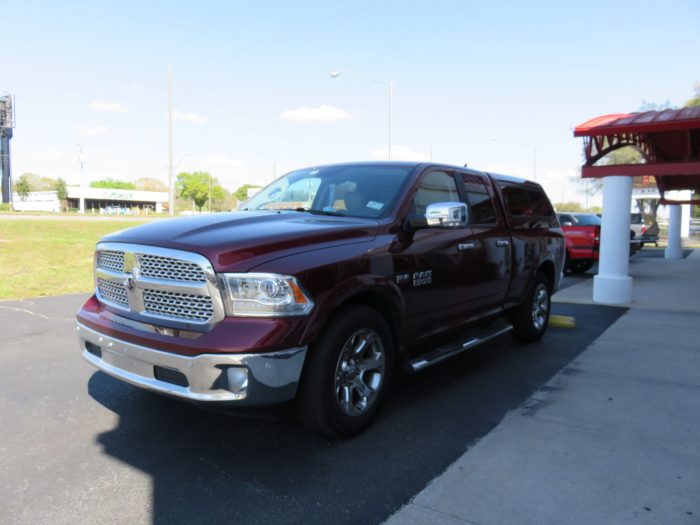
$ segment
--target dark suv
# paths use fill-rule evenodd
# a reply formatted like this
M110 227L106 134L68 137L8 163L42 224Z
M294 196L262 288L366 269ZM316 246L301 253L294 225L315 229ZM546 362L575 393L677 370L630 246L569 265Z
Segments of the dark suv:
M293 400L299 418L311 428L332 435L345 436L360 432L376 414L397 365L413 373L509 331L521 341L539 341L548 326L551 293L558 287L565 252L563 235L548 199L538 183L447 165L396 162L344 164L307 168L283 176L249 200L239 212L154 222L107 236L97 246L95 256L95 292L78 313L78 336L84 357L101 370L134 385L160 393L217 406L259 407Z

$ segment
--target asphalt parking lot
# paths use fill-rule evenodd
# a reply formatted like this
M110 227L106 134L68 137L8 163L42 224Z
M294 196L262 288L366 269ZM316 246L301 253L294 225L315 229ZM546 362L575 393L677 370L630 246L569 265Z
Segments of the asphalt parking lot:
M207 411L135 389L93 369L79 357L73 326L73 313L86 296L64 296L25 301L0 301L0 375L3 379L0 394L0 448L4 459L0 468L0 523L120 523L229 522L235 519L251 523L381 523L465 451L465 443L475 443L586 347L626 310L622 308L555 304L555 313L577 316L577 330L551 329L540 345L524 346L504 337L418 375L399 377L377 424L352 441L333 441L307 432L291 418L272 420L247 420Z

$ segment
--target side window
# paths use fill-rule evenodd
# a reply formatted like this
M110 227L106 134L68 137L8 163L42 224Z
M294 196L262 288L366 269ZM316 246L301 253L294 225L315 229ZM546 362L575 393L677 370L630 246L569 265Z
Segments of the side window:
M523 188L506 184L501 184L501 191L506 205L510 212L511 216L529 216L533 215L531 205L526 192Z
M413 201L413 211L420 214L425 214L428 205L440 202L461 202L454 178L450 173L439 171L431 171L425 175L419 185Z
M576 223L575 219L571 215L567 214L561 214L560 216L559 214L559 219L560 223L568 222L572 224Z
M464 187L466 191L470 209L469 220L470 224L492 224L496 222L496 216L493 202L482 179L475 175L465 173L463 176Z
M547 197L543 190L539 189L528 189L526 192L532 205L532 215L553 218L555 214Z

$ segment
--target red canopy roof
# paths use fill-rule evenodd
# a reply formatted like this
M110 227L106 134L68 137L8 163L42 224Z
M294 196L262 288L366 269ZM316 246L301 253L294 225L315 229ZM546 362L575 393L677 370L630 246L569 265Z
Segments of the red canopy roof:
M633 133L656 132L677 130L700 129L700 107L669 109L661 111L651 111L636 113L603 115L590 120L576 127L573 133L575 137L613 134L618 133Z
M626 176L654 176L661 193L670 190L695 190L700 192L700 107L634 113L604 115L590 120L576 127L574 131L574 137L584 137L584 148L586 161L582 169L582 177ZM609 153L624 146L632 146L639 150L646 160L646 164L610 165L595 166L595 164Z

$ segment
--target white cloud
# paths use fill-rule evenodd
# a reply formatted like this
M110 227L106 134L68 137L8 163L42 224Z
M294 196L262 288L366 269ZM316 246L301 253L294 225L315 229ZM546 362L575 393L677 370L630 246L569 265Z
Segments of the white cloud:
M108 113L124 113L128 111L128 109L126 105L118 101L100 101L96 100L91 102L90 106L92 110Z
M392 145L391 151L392 155L392 160L409 161L429 161L429 154L414 151L405 146L399 145ZM388 160L388 146L386 146L381 148L373 150L370 155L373 158L381 160Z
M206 161L209 165L229 168L241 166L243 161L224 156L211 156L207 157Z
M185 113L175 109L172 111L173 119L193 123L202 124L210 121L210 118L196 113Z
M109 133L109 129L107 127L100 125L94 126L82 126L78 128L78 135L81 137L89 137L103 135Z
M324 104L315 108L307 107L285 110L280 115L280 119L285 120L299 122L332 122L349 119L350 115L347 111L328 105Z

